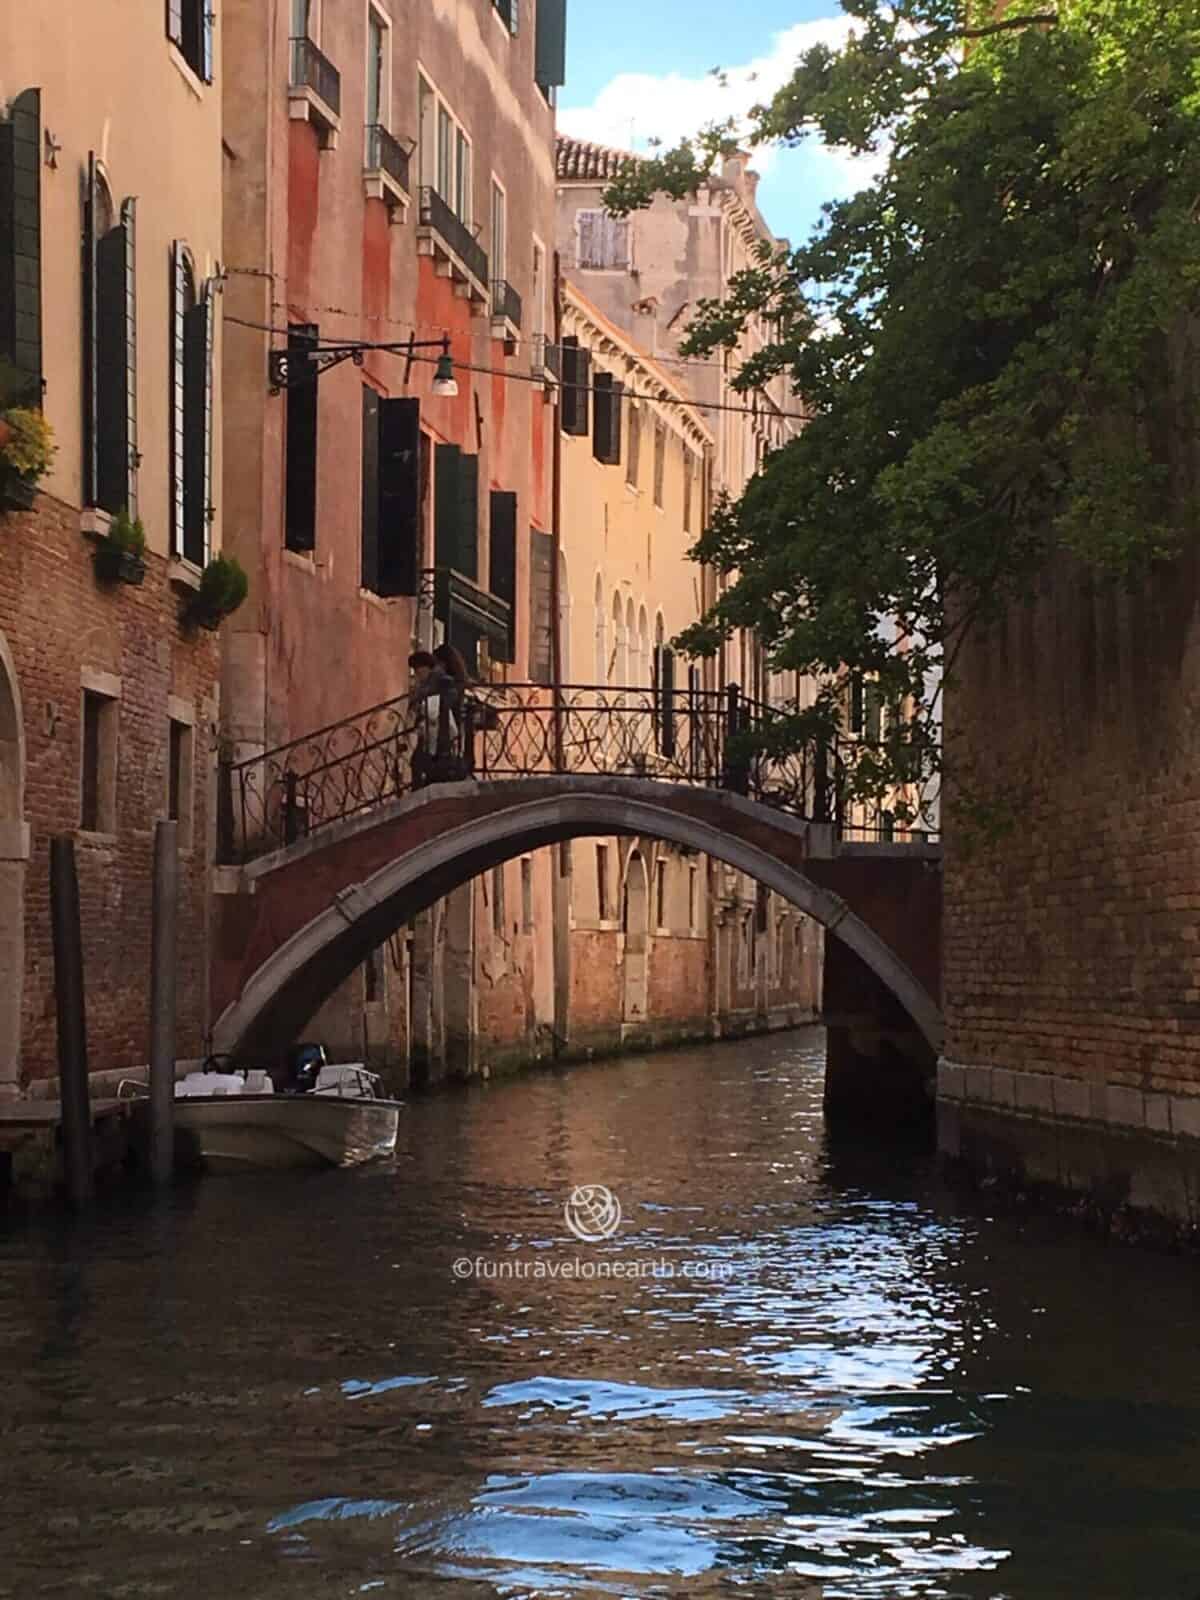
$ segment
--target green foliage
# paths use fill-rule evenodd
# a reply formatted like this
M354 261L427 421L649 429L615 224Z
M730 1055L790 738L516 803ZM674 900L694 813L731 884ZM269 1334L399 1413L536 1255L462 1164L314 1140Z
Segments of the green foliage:
M736 348L749 316L777 317L778 338L739 370L744 390L786 373L811 419L799 437L772 455L737 505L721 507L694 552L731 579L712 612L681 641L692 652L709 653L738 627L757 629L776 665L835 678L847 668L878 675L887 703L904 706L895 749L883 752L873 779L878 790L937 764L936 689L973 624L998 615L1059 551L1116 580L1134 582L1194 534L1196 508L1189 457L1197 427L1189 354L1200 293L1200 0L1016 0L1006 9L954 0L843 0L858 29L844 51L809 50L782 91L753 114L754 139L794 143L813 133L848 150L888 152L887 171L853 199L832 205L805 246L765 256L733 281L726 301L702 305L688 337L689 354ZM606 201L623 212L661 190L682 195L702 182L731 135L726 127L620 174Z
M11 434L0 450L0 459L8 470L25 479L36 481L48 470L56 451L52 429L40 410L26 407L16 407L5 412L3 418Z
M237 610L246 599L248 592L248 577L237 559L218 555L210 560L202 572L197 599L197 607L208 616L225 617Z
M141 519L131 520L127 510L122 510L113 521L106 536L107 542L114 548L122 553L134 556L140 559L144 556L146 541L145 531Z

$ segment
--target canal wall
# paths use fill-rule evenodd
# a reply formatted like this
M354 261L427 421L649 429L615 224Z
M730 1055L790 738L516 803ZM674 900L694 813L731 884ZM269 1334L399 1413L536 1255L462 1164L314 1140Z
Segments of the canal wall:
M1197 627L1198 559L1196 549L1130 588L1100 584L1065 561L1047 575L1034 596L968 642L946 701L945 1042L938 1075L940 1141L946 1153L1000 1180L1055 1187L1115 1215L1127 1209L1160 1215L1188 1228L1200 1224L1200 729L1200 631ZM979 832L978 797L998 806L1008 829L992 840Z

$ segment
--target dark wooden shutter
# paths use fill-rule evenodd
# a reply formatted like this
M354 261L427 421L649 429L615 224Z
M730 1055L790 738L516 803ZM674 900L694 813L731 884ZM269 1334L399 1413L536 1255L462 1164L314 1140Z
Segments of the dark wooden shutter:
M851 733L859 734L863 732L864 712L864 686L862 674L858 671L850 674L848 702L848 726Z
M286 397L286 494L285 537L287 548L297 552L308 552L315 548L318 429L318 386L315 372L310 371L309 354L319 340L316 325L300 324L288 327L289 379L297 380L302 370L307 376L289 386Z
M495 646L492 651L493 659L502 659L510 663L516 661L516 586L517 494L505 491L492 491L490 499L490 528L489 553L490 592L510 607L509 635L506 653L502 657Z
M621 457L621 401L623 386L609 373L597 372L594 379L595 406L593 438L593 451L596 458L606 464L619 464Z
M674 757L676 749L675 704L675 653L667 646L657 646L655 650L655 680L657 704L657 743L659 751L668 758Z
M187 263L185 249L177 240L172 247L171 276L171 381L170 385L171 497L171 547L173 555L182 556L184 552L184 326L187 296Z
M552 648L552 582L553 540L550 535L531 528L530 541L530 623L529 670L530 682L546 684L552 682L553 673Z
M98 490L98 450L97 427L98 403L98 243L96 234L98 210L98 173L95 152L89 152L85 179L82 253L83 316L83 460L84 500L87 505L96 505Z
M477 455L463 454L460 459L460 491L459 552L457 570L474 582L478 576L479 508L478 494L479 460Z
M458 494L460 446L438 443L435 450L435 565L439 568L455 568L458 555L458 540L457 521L459 513L459 498Z
M213 453L214 413L213 394L214 372L214 343L216 303L211 285L206 285L203 292L205 320L203 403L203 475L201 491L203 499L203 559L206 564L211 554L211 531L215 513L213 502Z
M379 401L378 420L378 560L379 593L390 596L417 594L420 551L420 474L421 450L419 401L410 397Z
M41 253L40 198L41 149L40 90L30 89L17 96L10 108L8 120L0 123L0 353L27 379L26 392L19 397L28 404L40 406L42 393Z
M545 91L565 84L566 34L566 0L537 0L535 24L535 82Z
M563 340L562 357L562 392L561 413L563 431L574 436L587 436L589 427L590 352L580 348L576 338L570 337Z
M362 438L361 451L362 473L361 546L361 587L376 593L379 589L379 531L380 509L379 478L379 395L369 384L362 386Z
M210 359L209 302L202 297L197 304L186 311L184 320L183 401L183 556L190 562L203 567L207 554L207 526L208 398Z
M122 221L96 243L96 504L114 515L124 510L136 516L133 458L136 447L136 281L134 247L134 202L128 199L122 209Z

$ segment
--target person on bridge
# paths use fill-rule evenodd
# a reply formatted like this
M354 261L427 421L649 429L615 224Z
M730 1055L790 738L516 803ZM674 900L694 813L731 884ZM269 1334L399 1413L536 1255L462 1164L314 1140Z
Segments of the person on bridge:
M415 719L410 728L416 735L412 766L412 784L415 789L437 781L451 781L466 776L467 771L462 749L462 724L467 675L465 661L453 646L442 644L433 652L418 651L408 659L413 686L409 696Z

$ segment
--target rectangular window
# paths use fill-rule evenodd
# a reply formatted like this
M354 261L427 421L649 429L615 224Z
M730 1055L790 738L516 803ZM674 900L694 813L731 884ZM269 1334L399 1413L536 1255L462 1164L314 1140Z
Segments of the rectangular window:
M655 446L653 492L655 506L661 509L664 505L665 459L666 455L666 427L660 420L655 423Z
M497 279L507 279L506 262L506 196L504 190L493 180L491 190L491 268L493 277Z
M492 659L516 662L516 574L518 510L516 493L492 490L490 498L489 561L489 585L491 593L508 605L510 616L507 652L502 656L495 642L492 646Z
M215 20L214 6L215 0L167 0L166 7L167 32L170 39L180 51L192 71L205 82L211 82L213 75L213 28ZM293 0L293 11L302 6L307 10L306 0Z
M286 421L285 442L285 546L295 552L310 552L315 548L318 424L318 386L315 374L311 373L301 381L295 381L299 364L307 365L309 354L318 344L318 331L315 325L291 325L287 334L292 382L285 394Z
M577 261L579 268L589 270L626 270L629 265L629 219L615 217L604 209L581 209L576 213Z
M492 926L494 936L498 938L504 936L506 919L505 894L505 867L501 865L493 868L491 878L492 908Z
M418 77L418 129L420 146L419 157L420 183L425 186L438 188L438 106L435 92L423 76Z
M688 923L690 931L695 932L698 927L698 867L694 862L689 864L688 895Z
M590 352L580 347L577 337L568 337L563 339L561 421L563 431L572 436L585 436L589 433L591 368Z
M596 459L606 464L619 464L621 455L622 401L623 387L610 373L596 372L594 379L594 403L593 452Z
M533 244L532 277L532 318L531 331L535 344L543 338L546 330L545 311L545 252L543 246L535 240Z
M373 7L368 10L367 71L367 125L381 125L386 128L390 122L390 109L386 92L388 56L386 24Z
M532 932L534 923L533 899L532 860L525 856L521 861L522 922L523 930L527 933Z
M691 452L685 448L683 455L683 510L682 517L684 532L692 532L692 507L694 462Z
M551 684L553 676L552 597L553 540L550 535L531 528L530 535L530 624L529 673L531 683Z
M655 865L655 904L656 928L662 930L667 928L666 901L666 861L660 858Z
M85 831L111 834L116 831L117 730L118 702L115 698L86 688L83 692L80 828Z
M454 173L455 167L454 126L448 111L439 104L437 112L437 140L436 185L439 194L450 205L454 205L455 193Z
M190 851L193 845L194 747L194 729L190 724L171 718L168 724L168 778L167 817L177 823L177 844L180 851Z
M609 891L608 846L604 844L597 844L596 849L598 921L605 922L610 920L611 910Z
M458 128L455 135L455 173L454 208L457 216L469 228L472 222L472 185L471 148L462 129Z
M362 455L361 587L386 597L417 593L421 538L421 448L418 400L407 398L386 400L367 384L362 387Z
M641 429L641 419L639 407L630 406L629 424L628 453L626 465L626 483L637 489L639 481Z

